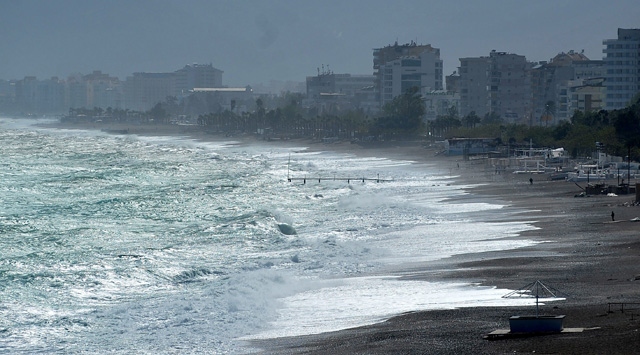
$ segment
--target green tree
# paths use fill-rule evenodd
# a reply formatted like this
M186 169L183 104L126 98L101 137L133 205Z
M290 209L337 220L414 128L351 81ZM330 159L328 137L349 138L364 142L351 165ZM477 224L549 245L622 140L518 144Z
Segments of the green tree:
M482 124L484 125L499 124L503 123L501 116L494 112L490 112L485 114L482 120Z
M418 87L412 87L403 94L398 96L384 106L383 111L384 115L378 118L376 124L378 128L384 131L411 135L419 133L423 128L423 117L426 111L424 103Z
M545 108L543 114L541 118L541 121L545 123L545 126L548 126L549 122L553 121L556 111L556 105L554 101L550 100L545 103Z
M578 111L576 110L571 118L571 122L574 124L584 125L594 127L601 127L608 126L610 123L609 111L604 110L589 112Z
M640 96L636 102L632 104L628 107L621 110L613 111L611 115L616 135L622 144L629 149L640 147Z
M477 124L481 123L481 118L477 115L475 111L471 111L471 112L464 117L463 116L462 122L465 127L474 128L475 128Z
M157 103L152 109L147 112L148 116L156 122L164 123L168 123L169 116L167 112L161 103Z
M571 122L567 121L568 120L563 120L562 122L555 126L552 132L553 137L556 141L560 141L564 139L571 132L572 126Z
M167 96L162 104L163 107L169 116L177 116L183 113L183 105L181 104L176 96Z

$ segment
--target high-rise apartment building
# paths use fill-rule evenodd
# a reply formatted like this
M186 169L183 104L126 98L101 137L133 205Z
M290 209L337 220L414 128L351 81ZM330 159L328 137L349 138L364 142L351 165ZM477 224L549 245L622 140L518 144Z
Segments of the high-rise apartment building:
M186 65L185 67L174 72L173 95L179 97L186 95L195 88L218 88L222 87L222 77L223 71L216 68L209 64L194 64L190 65Z
M70 108L77 109L83 108L90 109L97 108L126 109L138 111L147 111L157 104L165 102L169 96L181 99L192 94L195 89L201 89L222 88L222 70L214 68L211 64L205 65L191 64L174 72L164 73L134 73L123 82L118 79L98 70L86 75L77 74L71 75L64 80L55 77L48 80L38 80L33 75L12 83L0 81L0 107L18 112L31 114L52 113L67 113ZM241 91L246 91L243 87Z
M545 125L570 118L576 106L571 104L571 96L570 92L572 85L581 86L582 84L579 80L597 77L603 74L597 69L602 67L602 61L592 61L581 52L571 50L565 53L561 52L548 62L540 62L531 69L532 108L533 112L532 123Z
M16 109L23 113L36 114L60 114L67 113L70 108L87 108L91 109L95 107L106 108L120 108L121 93L119 80L97 71L92 73L84 76L78 74L70 76L65 81L55 77L45 80L39 80L32 76L16 81L15 86Z
M311 76L306 78L307 97L304 102L304 106L317 108L319 113L327 112L334 113L346 110L361 109L369 113L378 111L379 105L375 100L374 94L375 76L371 75L336 74L330 71L319 72L317 76Z
M420 45L413 42L403 45L396 44L374 50L374 74L376 78L376 88L379 101L382 106L413 87L418 87L422 93L437 90L443 90L443 62L440 58L440 49L427 45Z
M605 79L602 77L591 78L572 80L567 82L567 98L566 102L567 110L572 116L575 111L588 112L598 111L604 109L605 109L605 88L604 83ZM571 119L570 115L565 119Z
M626 29L618 28L618 38L605 40L602 42L606 49L603 49L606 72L605 76L606 94L606 107L608 110L625 108L630 102L640 91L640 29Z
M458 84L460 95L460 108L459 115L466 116L472 112L481 117L489 112L487 85L489 65L489 57L473 57L471 58L460 58L460 66L458 70L460 78Z
M85 107L90 108L96 107L105 108L122 108L122 85L120 81L117 77L112 77L97 70L89 74L82 77L86 87L87 102Z
M531 65L524 56L510 53L492 51L489 58L490 62L489 73L489 105L490 111L502 117L506 122L529 123L532 115L531 108L531 94L530 73Z
M598 60L582 60L573 62L572 66L574 70L574 79L559 84L559 92L557 99L555 117L555 121L570 120L576 111L587 112L605 109L606 94L604 61Z
M15 84L16 84L14 80L9 81L7 80L0 80L0 108L9 112L15 109L15 94L16 96Z
M66 113L67 111L64 100L65 94L65 85L63 80L61 80L57 77L53 77L47 80L39 81L37 85L36 113Z
M16 82L16 103L17 109L25 112L29 112L35 110L37 97L36 95L38 82L35 76L28 76Z
M531 65L524 56L503 52L497 52L493 50L488 57L466 58L460 58L461 64L459 68L460 110L461 116L466 116L472 112L481 117L489 113L500 116L506 122L529 123L531 116L531 90L530 73Z
M129 109L138 110L149 110L158 103L165 101L168 97L173 96L179 98L187 96L195 89L222 88L222 75L223 71L215 68L210 64L204 65L193 64L171 73L135 73L131 76L127 77L124 88L125 100L125 107Z
M458 71L454 71L452 74L445 77L446 90L451 92L460 93L459 82L460 84L460 75L456 72Z
M323 94L338 94L352 97L365 88L369 88L373 86L375 82L375 76L371 75L336 74L332 72L324 73L315 76L306 78L307 98L312 99L317 99Z
M126 79L124 87L125 101L125 108L138 111L145 111L150 109L158 103L165 101L167 97L173 93L172 89L173 79L173 73L135 73Z

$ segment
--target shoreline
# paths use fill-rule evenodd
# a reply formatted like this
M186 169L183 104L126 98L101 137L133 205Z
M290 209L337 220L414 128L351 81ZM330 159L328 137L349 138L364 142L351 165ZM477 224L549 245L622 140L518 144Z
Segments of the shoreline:
M487 198L505 202L510 210L519 212L518 219L530 219L538 229L523 232L517 237L540 241L536 245L510 250L458 255L448 258L445 265L455 265L454 270L429 269L429 264L415 265L411 278L453 280L464 280L482 285L515 290L535 280L541 280L570 295L566 300L551 303L542 307L544 314L566 315L564 328L596 328L578 333L525 337L490 341L482 338L491 331L509 328L508 321L509 316L533 311L514 307L476 307L447 310L418 311L396 316L382 323L330 333L254 342L266 354L365 354L420 353L493 354L525 352L592 354L613 353L634 353L640 344L636 331L640 325L640 304L633 313L619 311L619 305L613 305L614 313L609 313L609 303L640 302L640 239L637 232L640 226L630 220L640 215L640 209L631 205L634 195L575 197L580 191L573 183L545 180L546 175L512 174L494 175L469 162L459 162L461 173L455 184L474 184L463 199L476 200ZM611 221L611 211L615 211L616 221Z
M239 141L239 146L255 144L282 146L308 146L310 151L327 151L414 161L418 163L439 164L443 171L456 171L455 184L472 185L464 199L475 200L486 198L504 202L510 210L519 211L518 221L524 216L540 229L520 233L518 237L541 241L536 245L519 249L452 256L442 264L455 265L455 269L429 269L427 264L413 265L410 278L472 281L481 285L510 289L517 289L532 281L539 279L570 295L567 299L542 307L545 314L567 314L564 326L574 328L599 328L580 333L488 341L481 337L494 329L508 329L508 317L523 311L512 307L479 307L437 311L418 311L396 316L377 324L316 335L251 341L249 346L260 348L264 354L317 354L457 353L553 352L558 353L632 353L640 344L636 330L640 325L640 305L635 318L627 312L608 313L608 303L640 301L640 240L637 231L640 225L629 221L640 216L640 208L626 205L636 197L631 195L575 198L579 190L573 183L545 180L546 175L495 174L472 162L460 161L453 157L435 156L433 151L415 143L389 142L379 147L365 147L347 142L330 144L298 140L265 142L253 136L223 137L177 126L100 125L52 124L50 128L100 130L126 130L130 134L153 136L185 136L196 140L218 142L228 140ZM616 221L611 221L611 211L615 211ZM535 182L529 185L530 176Z

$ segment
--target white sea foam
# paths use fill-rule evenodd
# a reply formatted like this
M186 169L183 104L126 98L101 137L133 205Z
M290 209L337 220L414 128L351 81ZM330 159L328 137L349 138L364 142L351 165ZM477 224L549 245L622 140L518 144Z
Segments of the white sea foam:
M510 291L491 287L484 287L466 283L411 281L403 280L396 277L382 276L384 277L360 277L327 281L327 285L320 288L298 293L283 300L286 306L278 310L278 317L266 331L243 338L247 339L260 339L321 333L370 324L384 320L394 315L417 310L444 309L473 306L528 306L533 304L532 299L505 299L501 297Z
M21 120L5 119L0 128L0 223L1 277L6 279L2 293L5 308L0 307L0 329L6 329L0 348L7 351L54 352L62 348L70 352L168 353L173 352L246 352L234 339L314 333L371 323L401 312L424 309L503 304L499 297L509 291L466 284L400 280L393 275L371 277L409 262L429 263L452 255L523 247L533 242L513 237L533 228L528 222L495 222L510 213L501 203L464 198L465 203L446 201L449 197L467 194L436 166L383 158L366 158L327 152L307 152L304 147L240 146L231 141L217 143L197 142L181 137L128 137L35 128ZM379 177L388 182L329 180L287 183L287 173L295 177ZM284 223L296 232L286 233L277 225ZM32 322L27 315L43 309Z

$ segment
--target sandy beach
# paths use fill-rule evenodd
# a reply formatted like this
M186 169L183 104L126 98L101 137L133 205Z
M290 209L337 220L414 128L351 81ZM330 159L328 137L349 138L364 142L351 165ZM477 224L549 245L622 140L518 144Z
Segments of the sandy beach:
M640 223L630 221L640 215L640 207L634 206L635 195L574 197L582 191L574 183L548 180L546 175L496 174L478 161L469 162L457 157L435 156L435 151L417 143L388 142L381 146L364 146L347 142L326 145L319 142L293 140L266 142L260 144L307 146L314 150L330 150L365 156L379 156L439 164L452 175L459 175L456 181L461 184L477 184L464 199L491 199L504 202L516 214L499 214L504 217L531 220L538 229L525 232L520 236L542 242L534 246L515 250L454 256L436 264L407 266L402 272L411 278L464 280L498 288L517 289L535 280L541 280L566 293L566 300L547 304L540 307L545 314L565 315L564 328L581 328L578 332L488 340L482 337L496 329L509 329L508 316L531 314L535 309L495 307L413 312L395 317L379 324L316 335L255 341L250 346L262 349L263 354L497 354L512 353L577 354L637 354L640 343ZM110 126L90 125L68 125L55 127L107 130L127 130L129 134L152 135L179 135L201 140L236 140L244 144L253 144L254 136L229 137L207 134L196 127L164 126ZM620 303L626 304L623 313ZM610 216L615 212L615 222Z

